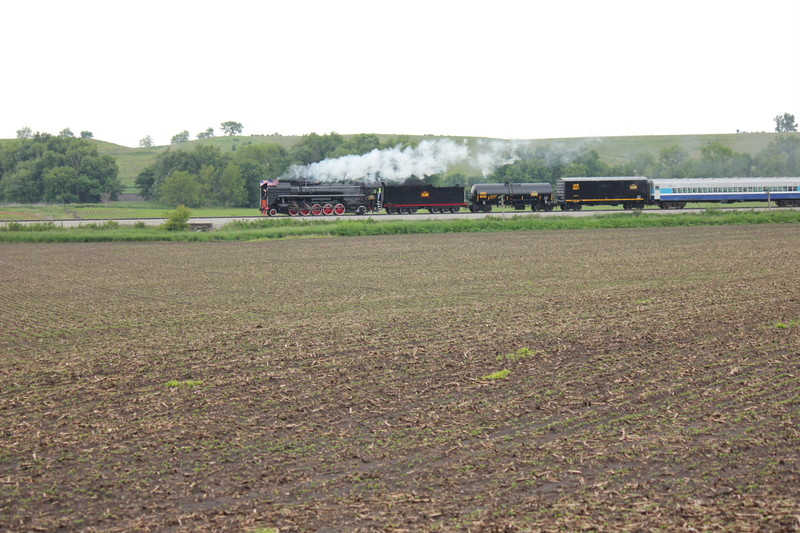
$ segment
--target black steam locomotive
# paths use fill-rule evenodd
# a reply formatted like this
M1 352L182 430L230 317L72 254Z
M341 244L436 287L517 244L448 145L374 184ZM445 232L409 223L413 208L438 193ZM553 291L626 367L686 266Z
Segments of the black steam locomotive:
M554 208L552 185L545 183L514 183L500 184L494 183L473 185L465 202L464 190L461 186L437 187L427 184L390 185L383 182L366 182L358 184L320 183L292 181L265 180L261 182L261 213L270 216L287 214L291 216L361 214L373 213L384 210L389 214L411 214L423 209L433 213L456 213L466 207L472 212L490 212L493 206L508 206L520 210L529 208L535 211L548 211Z

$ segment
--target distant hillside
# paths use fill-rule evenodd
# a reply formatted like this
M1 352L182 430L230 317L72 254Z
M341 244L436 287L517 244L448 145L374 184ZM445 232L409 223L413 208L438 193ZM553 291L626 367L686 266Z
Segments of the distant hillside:
M547 147L558 152L570 152L580 149L590 149L596 151L604 162L613 165L625 162L639 154L647 152L657 156L660 150L677 144L689 153L690 157L699 157L701 148L711 143L718 142L737 152L754 154L763 150L779 133L740 133L735 134L679 135L614 137L605 137L519 140L515 142L528 143L533 147ZM200 140L196 140L179 145L144 148L130 148L97 140L93 141L97 146L100 153L115 157L120 170L119 175L122 182L129 189L133 187L137 175L161 153L169 149L191 149L200 144L214 145L226 152L247 144L277 143L288 148L294 145L302 137L296 136L223 136ZM466 140L471 145L489 139L458 137L448 137L455 140ZM428 136L410 136L415 140L437 138ZM382 142L396 135L378 135Z

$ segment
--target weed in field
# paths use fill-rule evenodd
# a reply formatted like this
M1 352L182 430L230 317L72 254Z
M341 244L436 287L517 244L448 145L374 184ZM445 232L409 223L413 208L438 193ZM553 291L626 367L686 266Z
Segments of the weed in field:
M519 349L514 352L502 355L499 355L495 358L499 361L505 360L510 361L516 361L521 359L525 359L538 354L538 352L532 351L528 347L524 347Z
M505 369L500 371L498 371L484 376L480 379L488 381L506 379L510 374L510 370Z
M176 380L171 380L165 384L166 387L174 389L185 388L194 388L203 384L203 380L186 380L182 381Z

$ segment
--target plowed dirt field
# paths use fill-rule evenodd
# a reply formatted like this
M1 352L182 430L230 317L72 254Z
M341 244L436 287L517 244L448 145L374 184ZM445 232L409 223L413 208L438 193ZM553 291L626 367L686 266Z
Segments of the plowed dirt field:
M800 519L800 225L302 239L251 243L0 245L0 531L413 531L662 530L797 531Z

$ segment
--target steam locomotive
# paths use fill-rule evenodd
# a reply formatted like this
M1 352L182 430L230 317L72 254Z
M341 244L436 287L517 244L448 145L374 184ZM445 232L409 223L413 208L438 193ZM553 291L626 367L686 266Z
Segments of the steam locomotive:
M549 211L554 207L552 186L548 183L513 183L501 184L493 183L472 185L466 201L462 186L438 187L428 184L393 185L382 182L366 182L358 184L316 183L293 181L266 180L261 182L261 201L260 210L262 214L272 216L287 214L291 216L361 214L374 213L383 210L389 214L412 214L424 209L431 213L456 213L466 207L472 212L490 212L493 206L509 206L519 210L530 208L535 211Z
M411 214L423 209L433 213L455 213L466 207L471 212L490 212L494 206L512 207L516 210L550 211L557 206L564 211L579 210L585 205L621 205L625 209L639 209L652 205L665 209L682 208L689 202L706 202L729 203L748 201L774 201L779 207L800 207L800 178L717 178L695 179L649 179L645 177L566 177L558 179L555 194L550 183L485 183L473 185L465 197L462 186L438 187L426 184L393 185L378 181L349 184L267 180L261 182L261 213L270 216L285 214L291 216L360 214L375 213L383 210L389 214Z

